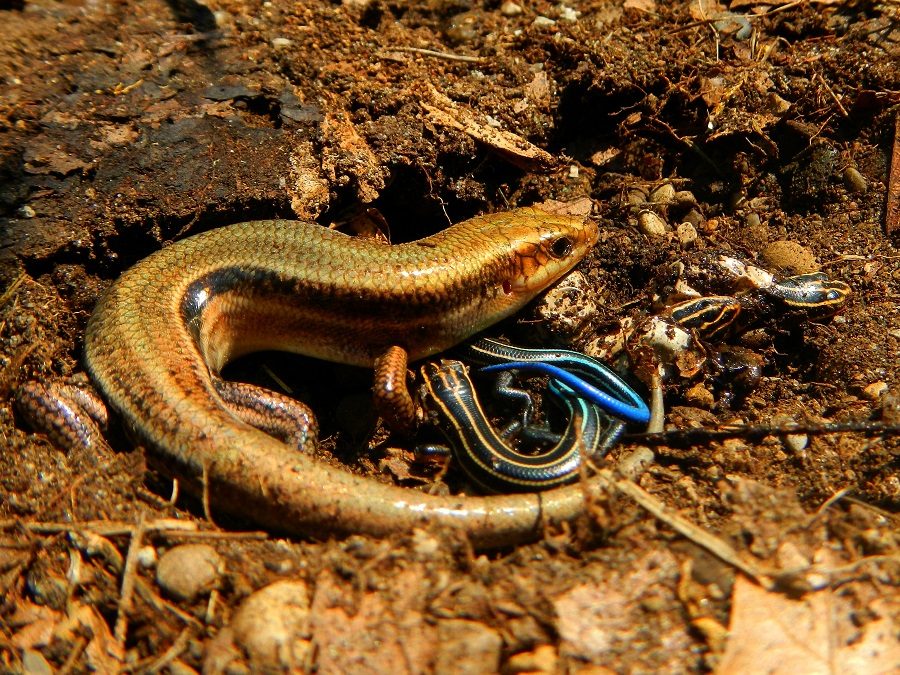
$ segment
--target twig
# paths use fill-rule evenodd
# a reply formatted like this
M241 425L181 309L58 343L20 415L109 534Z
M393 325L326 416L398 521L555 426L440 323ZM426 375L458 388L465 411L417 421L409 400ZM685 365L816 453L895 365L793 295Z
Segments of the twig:
M900 228L900 111L895 115L894 140L891 156L891 164L886 193L886 209L885 226L886 234L890 235Z
M173 604L165 600L158 595L150 588L149 584L142 579L138 578L135 588L141 599L154 609L158 611L164 610L173 614L186 624L201 628L203 627L201 622L189 614L181 610Z
M0 520L0 530L9 529L15 527L22 527L32 532L40 534L55 534L65 532L80 532L91 533L106 537L132 535L136 524L120 521L109 521L105 520L73 522L35 522L29 523L16 519ZM171 530L190 531L196 530L196 523L172 519L158 519L145 523L144 532L154 532Z
M213 518L212 513L210 499L209 470L209 464L204 461L202 475L202 504L204 512L204 515L210 524L216 527L218 527Z
M57 672L58 675L67 675L74 670L78 661L91 641L86 636L81 636L74 645L66 660Z
M125 650L125 640L127 631L128 615L131 610L136 578L136 571L138 554L145 530L144 528L145 514L141 512L133 532L126 557L125 563L117 617L114 630L114 637L120 646L123 654Z
M20 285L24 282L27 277L27 273L21 272L9 285L0 296L0 307L2 307L16 292Z
M0 531L18 527L37 534L56 534L68 532L94 534L104 537L131 536L135 528L134 524L118 521L86 521L77 523L51 522L26 523L19 520L10 519L0 521ZM263 531L232 532L224 531L198 530L195 522L170 519L160 519L146 522L144 529L145 533L151 533L171 539L193 539L266 540L271 536Z
M392 52L408 52L453 61L458 61L472 63L479 63L485 60L481 57L478 57L454 54L430 49L402 46L389 48L385 51Z
M772 579L754 564L742 559L734 548L725 541L695 525L684 518L630 480L615 478L611 472L604 470L602 474L608 474L607 478L615 489L630 498L656 518L680 534L726 563L736 568L768 590L774 587Z
M849 113L835 93L821 74L817 72L816 76L825 89L833 99L843 117L849 118Z
M189 641L193 634L193 630L191 626L187 626L181 632L169 648L158 657L154 657L144 664L136 664L132 670L138 670L143 673L155 673L159 672L174 661L181 654L186 650Z
M222 531L203 531L199 530L191 531L168 530L158 533L168 539L232 540L251 540L262 541L272 538L269 533L262 531L234 532Z
M691 428L671 430L658 433L635 433L624 436L624 440L631 440L652 445L688 445L699 444L711 441L738 438L749 440L760 440L768 436L786 436L798 434L815 435L823 435L839 433L861 433L869 435L889 435L900 434L900 424L865 421L858 422L819 424L814 425L792 424L779 427L746 425L738 425L722 429Z

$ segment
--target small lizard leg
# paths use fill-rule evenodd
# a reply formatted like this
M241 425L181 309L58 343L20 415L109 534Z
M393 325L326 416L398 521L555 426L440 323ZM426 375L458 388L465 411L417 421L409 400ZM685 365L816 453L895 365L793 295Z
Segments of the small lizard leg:
M408 433L413 429L415 422L416 406L407 386L408 372L408 355L404 349L398 346L392 346L375 360L375 375L373 389L373 397L376 410L389 428L400 433Z
M42 383L31 381L19 386L16 397L16 409L33 430L45 433L57 445L67 450L83 449L95 451L110 449L102 433L109 421L106 406L93 389L69 383L59 382Z
M213 382L217 392L230 412L243 421L277 438L301 451L306 451L315 447L318 435L318 423L311 409L303 403L287 396L252 384L228 381L214 376Z

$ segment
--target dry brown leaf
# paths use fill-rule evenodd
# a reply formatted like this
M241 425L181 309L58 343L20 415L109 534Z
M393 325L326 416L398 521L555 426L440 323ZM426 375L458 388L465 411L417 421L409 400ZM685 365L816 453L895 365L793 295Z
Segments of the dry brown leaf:
M593 203L591 199L587 197L583 197L569 201L547 200L532 205L533 207L552 214L586 218L590 215L593 207Z
M693 18L698 21L703 21L708 20L719 14L726 12L727 8L716 0L694 0L690 5L690 13Z
M552 91L552 87L551 82L546 72L542 70L534 74L532 81L524 86L525 96L531 101L538 104L545 105L550 102Z
M19 649L37 649L50 644L54 629L63 617L62 613L47 607L38 605L22 600L17 600L13 616L7 617L8 625L14 631L10 639L10 644Z
M24 153L24 170L31 174L53 174L65 176L78 172L86 171L94 166L93 161L85 161L66 150L63 145L55 143L47 138L39 138L32 142L26 149Z
M872 602L868 609L878 617L858 628L853 624L852 607L829 589L809 594L799 600L790 599L782 594L764 590L743 577L738 577L734 589L729 641L717 671L718 675L766 673L770 675L801 673L808 675L845 675L900 672L900 645L895 638L898 628L890 618L890 605L895 611L900 599L897 595Z
M399 674L428 670L426 665L434 661L437 642L435 628L426 622L422 611L425 595L420 591L427 586L424 570L420 567L399 572L385 592L369 592L359 595L353 585L342 581L333 573L326 571L319 575L310 613L312 640L317 649L317 667L320 672L391 673Z
M432 87L430 91L431 101L421 103L431 122L436 125L454 129L465 133L475 140L488 146L500 154L511 163L523 169L548 168L555 164L553 156L519 136L491 125L485 116L454 102Z
M645 12L656 12L656 4L655 0L626 0L623 6L625 10L635 10Z
M54 631L54 637L76 646L80 640L89 639L84 651L86 664L95 672L118 672L124 660L124 651L122 645L115 640L109 627L95 607L88 605L77 605L69 611L68 616L57 625Z
M661 602L676 602L669 591L678 572L674 557L667 551L649 553L635 562L626 574L611 574L603 583L584 584L573 588L554 602L557 618L557 629L562 640L560 651L562 655L603 664L609 650L617 645L637 644L646 638L648 631L643 601L652 598ZM692 640L684 627L679 626L655 635L656 639L670 650L689 649Z
M321 127L323 135L330 140L332 146L338 148L341 154L337 156L332 152L326 151L322 157L322 169L331 184L341 184L350 178L356 182L359 199L364 203L370 203L376 199L385 185L385 178L382 172L381 163L366 141L357 131L356 126L345 112L325 114ZM352 164L352 176L346 175L345 165ZM338 110L338 102L334 101L333 109Z

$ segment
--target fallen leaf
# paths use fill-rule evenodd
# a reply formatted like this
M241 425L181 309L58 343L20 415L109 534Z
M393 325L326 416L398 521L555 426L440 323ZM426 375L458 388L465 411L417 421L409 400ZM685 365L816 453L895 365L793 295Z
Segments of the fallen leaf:
M717 671L718 675L766 673L770 675L801 673L808 675L846 675L900 672L900 643L895 638L898 628L891 619L890 606L896 611L899 598L874 600L867 609L878 617L860 626L854 625L854 608L829 589L811 593L798 600L765 590L743 577L735 582L729 640Z
M555 164L553 156L520 136L505 130L497 128L495 122L463 105L456 103L432 87L430 89L431 101L420 103L428 116L429 121L435 125L458 130L493 149L514 165L524 169L549 168Z

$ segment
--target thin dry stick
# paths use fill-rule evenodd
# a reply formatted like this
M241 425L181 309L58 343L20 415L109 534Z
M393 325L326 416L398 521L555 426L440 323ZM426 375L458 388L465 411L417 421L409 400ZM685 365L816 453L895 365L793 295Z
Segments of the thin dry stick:
M184 628L169 648L158 657L146 664L140 667L141 672L146 673L156 673L161 671L170 664L177 658L187 649L188 643L193 633L193 629L189 626Z
M479 63L485 60L481 57L476 57L456 54L429 49L403 46L389 48L385 51L417 53L421 55L454 61L458 61L472 63Z
M900 111L895 115L894 142L891 157L891 165L887 188L885 228L886 234L890 235L895 231L900 229Z
M114 632L114 637L121 647L124 654L128 615L132 607L132 602L135 585L138 553L140 548L145 530L144 528L145 514L141 512L133 532L126 557L118 611Z
M840 112L846 119L850 116L848 112L838 97L822 75L817 73L817 78L835 102Z
M741 558L737 551L728 543L688 521L637 485L629 480L615 478L611 472L605 471L612 486L619 491L632 499L652 515L691 541L742 572L768 590L774 587L774 582L755 565Z
M22 527L31 532L42 534L55 534L63 532L79 532L95 534L105 537L131 535L136 525L127 522L98 520L94 521L84 521L76 523L56 522L42 522L24 523L19 520L12 519L0 521L0 531L16 527ZM196 531L196 523L171 519L158 519L145 523L145 532L151 532L172 530L185 531Z
M15 293L19 287L28 276L23 272L18 275L10 284L4 292L0 296L0 307L2 307Z
M212 516L210 500L209 471L209 467L207 463L203 463L202 484L202 504L205 516L209 523L216 527L218 527Z
M86 637L80 636L63 664L57 672L58 675L67 675L75 670L76 665L89 644L90 640Z
M152 590L147 582L138 577L136 585L136 590L141 599L158 612L166 611L178 617L183 623L199 628L203 627L201 622L186 612L182 611L172 603L165 600Z

